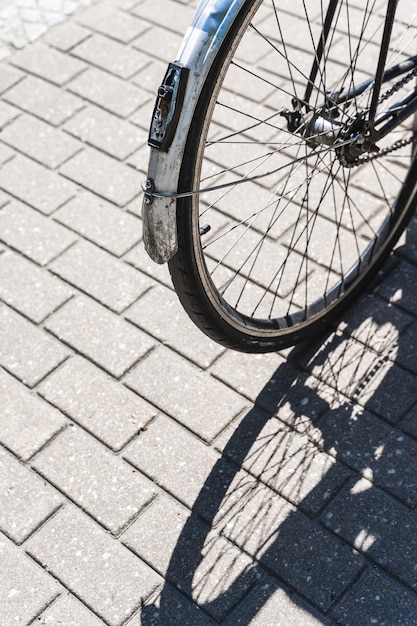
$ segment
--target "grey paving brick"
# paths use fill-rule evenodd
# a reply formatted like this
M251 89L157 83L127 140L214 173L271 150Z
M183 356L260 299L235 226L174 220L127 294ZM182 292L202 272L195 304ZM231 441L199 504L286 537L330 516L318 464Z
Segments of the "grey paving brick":
M172 283L167 264L162 264L162 265L154 263L146 253L142 242L140 244L134 247L124 258L125 261L142 271L164 285L172 289Z
M149 63L149 59L145 54L124 45L110 38L99 35L94 35L74 48L72 51L73 55L86 61L122 78L126 79L130 78L143 68Z
M165 496L161 496L145 511L123 537L123 542L164 576L168 574L169 580L180 588L219 622L223 620L234 606L245 594L255 581L256 575L253 562L249 557L237 551L235 547L222 537L210 531L210 527L194 517L179 504Z
M116 312L120 312L124 310L150 287L152 281L143 274L94 245L85 241L80 241L65 252L50 265L52 271L56 274Z
M417 405L415 405L400 423L400 428L413 437L417 440Z
M189 507L192 507L213 467L219 458L216 453L180 426L165 416L160 416L127 447L124 456L135 466ZM197 457L198 464L194 463Z
M161 409L170 414L207 441L211 441L235 416L243 410L247 403L243 398L209 375L184 360L178 355L164 347L159 347L127 375L125 383Z
M18 155L18 156L5 164L0 171L0 185L4 190L45 214L49 214L75 195L75 186L70 182L61 177L56 173L49 170L26 157Z
M72 244L78 237L60 225L39 214L35 211L18 202L12 202L0 212L0 235L4 242L16 249L40 265L45 265Z
M92 194L86 192L78 195L54 213L54 219L75 231L87 239L117 256L121 256L129 250L141 239L141 221L112 204Z
M56 406L114 450L119 450L135 435L142 430L155 415L155 410L142 399L121 384L113 380L101 370L83 358L75 355L48 377L39 387L39 393L51 403Z
M62 86L71 80L87 67L84 63L46 45L41 41L28 45L22 50L14 54L11 58L12 64L30 73L50 81L58 86Z
M36 457L32 464L36 470L67 495L112 533L117 533L133 519L143 507L151 501L155 494L155 488L149 480L134 470L119 457L107 450L93 438L75 426L70 426L65 430Z
M1 165L8 161L17 155L16 154L10 147L9 147L1 143L0 146L0 163Z
M108 5L103 5L99 6L93 6L80 13L77 17L77 21L81 24L90 28L95 31L100 32L124 43L128 43L140 35L147 29L147 25L141 20L133 16L118 10Z
M406 507L376 488L367 479L358 479L355 483L351 484L334 499L322 515L322 520L325 525L357 549L368 555L386 570L407 584L411 588L417 589L417 573L414 567L410 567L410 563L414 562L417 551L416 530L417 516Z
M0 347L0 364L30 387L32 387L57 366L68 356L69 351L37 327L4 305L0 309Z
M133 8L132 13L144 19L155 23L159 26L163 26L169 30L174 30L183 36L191 22L194 12L192 8L185 5L181 5L177 2L170 0L146 0L138 4Z
M0 67L0 92L1 94L24 78L24 73L17 69L3 63Z
M114 115L96 107L91 106L86 108L68 122L65 127L66 130L83 141L121 160L125 159L141 145L145 143L147 139L145 133L132 124Z
M68 178L119 206L124 206L141 192L141 181L137 173L127 166L112 158L92 148L87 148L75 156L62 166L61 173Z
M144 603L139 614L134 617L129 624L129 626L159 626L163 623L166 626L178 626L178 616L181 615L181 626L215 626L217 623L205 613L168 583L166 583L161 593L152 602L152 599Z
M261 410L253 408L224 432L216 443L216 448L229 458L303 510L315 516L345 482L351 474L344 467L338 464L328 455L320 451L305 435L293 430Z
M73 596L69 594L63 594L37 619L36 626L81 626L103 626L104 622L97 617L84 605Z
M10 454L0 449L0 489L2 494L2 506L0 510L0 530L17 543L21 543L44 521L58 508L62 500L56 493L28 468L23 466Z
M414 505L417 485L417 479L413 472L409 472L410 459L414 459L417 454L417 442L370 413L351 406L347 405L329 411L318 423L318 429L321 445L337 454L338 458L357 471L372 479L374 483L409 505Z
M346 333L380 354L391 355L397 361L397 348L401 341L401 337L414 319L398 307L374 295L367 295L362 298L348 311L339 327Z
M150 92L154 98L157 92L158 87L164 76L167 64L165 58L165 62L154 59L149 59L149 64L141 70L131 79L133 83L138 85L143 89ZM142 117L137 119L137 123L143 126L147 122L143 118L143 113ZM137 40L136 46L138 49L138 43L141 38ZM152 34L153 30L148 31Z
M28 76L24 80L7 92L2 98L22 109L56 126L58 126L68 119L77 111L82 108L83 104L82 100L73 94L67 92L46 81L36 77Z
M48 124L31 116L24 114L12 123L7 126L2 132L1 137L2 141L19 151L48 167L54 169L82 149L82 145L77 140L60 130L54 128Z
M143 333L102 306L81 296L71 300L47 320L46 326L51 332L115 376L119 377L154 346L154 342Z
M390 275L376 288L376 293L398 306L415 315L417 308L417 292L413 289L403 287L413 285L417 277L417 268L413 265L404 260L388 274Z
M71 289L53 276L13 252L7 252L0 256L0 297L11 306L38 324L72 295Z
M43 39L43 41L56 48L64 52L67 52L91 35L89 30L71 21L67 21L60 24L58 24L48 31Z
M130 308L126 315L128 319L154 336L164 343L173 348L203 368L207 367L224 351L221 347L203 335L192 323L182 308L176 295L173 291L162 286L156 286L145 294L137 303Z
M344 626L367 623L381 626L399 624L403 626L414 626L417 612L417 601L414 593L376 568L368 568L363 575L358 583L340 602L333 612L335 619Z
M235 626L246 623L253 617L250 623L259 626L287 625L292 626L330 626L335 623L331 620L326 618L299 596L284 586L279 584L276 579L265 577L259 583L240 603L225 622L223 626Z
M15 624L27 624L32 621L43 608L54 599L62 588L4 536L0 534L0 557L2 566L0 575L1 579L0 592L0 623L5 626L11 626Z
M3 101L0 101L0 128L2 129L9 123L19 115L20 111L15 107Z
M38 397L29 392L27 388L0 368L0 387L2 414L2 419L0 419L0 441L22 459L27 460L50 439L62 429L66 423L63 415L57 410Z
M397 348L395 342L390 346L386 352L379 354L370 350L361 342L335 334L329 337L322 350L321 358L317 358L317 362L311 364L312 373L328 385L332 386L352 401L382 416L388 421L396 424L407 413L417 400L417 390L413 376L393 362Z
M99 527L83 513L69 505L62 510L26 544L29 552L46 568L61 581L83 602L92 609L110 626L121 626L126 620L156 588L162 582L157 574Z
M167 66L167 60L176 58L182 40L182 36L176 33L170 32L168 37L165 28L154 26L147 31L135 40L132 44L133 47L138 49L163 62L164 65ZM155 89L157 89L160 82L163 78L163 72L155 84Z
M231 484L222 504L223 509L229 508L226 515L222 509L221 531L233 542L249 554L255 556L272 571L304 597L325 611L329 609L337 598L347 589L362 569L364 561L354 550L321 526L290 505L275 492L265 487L253 485L250 494L244 494L245 481L243 476L241 486L236 482ZM228 505L228 500L233 492L235 500L234 506Z
M101 107L122 117L127 117L140 107L151 99L150 95L142 89L102 70L95 68L90 68L76 79L72 81L69 87L70 91Z

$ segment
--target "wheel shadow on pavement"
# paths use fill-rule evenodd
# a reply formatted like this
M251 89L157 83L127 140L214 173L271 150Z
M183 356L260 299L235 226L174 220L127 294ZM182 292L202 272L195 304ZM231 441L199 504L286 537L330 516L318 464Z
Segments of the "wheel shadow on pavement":
M380 283L349 310L338 326L313 345L292 351L260 392L252 409L238 419L215 443L221 454L200 492L179 537L165 575L166 582L158 597L141 608L142 626L207 626L219 623L229 626L267 626L325 624L355 625L365 623L414 625L417 613L417 544L416 533L417 475L415 468L417 453L417 388L416 325L417 297L413 292L417 270L411 261L417 260L412 244L397 251ZM408 232L417 232L415 219Z

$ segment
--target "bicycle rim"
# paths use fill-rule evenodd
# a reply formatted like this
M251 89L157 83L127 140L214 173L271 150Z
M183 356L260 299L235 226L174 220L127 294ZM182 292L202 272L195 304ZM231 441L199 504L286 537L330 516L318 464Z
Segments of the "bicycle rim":
M247 3L219 54L204 87L191 128L182 167L179 191L216 188L177 201L179 251L170 264L171 275L182 303L194 322L209 336L228 347L251 352L271 351L296 344L330 322L372 277L400 235L413 209L414 184L405 183L412 163L412 131L410 119L369 150L335 148L335 136L349 145L361 119L366 119L372 96L372 82L362 91L356 87L374 76L384 24L383 3L370 0L356 6L348 1L338 2L327 34L322 34L328 6L303 0L292 0L290 4L270 0ZM417 51L417 16L411 0L402 2L393 29L386 66L394 66ZM377 114L382 115L410 89L410 81L400 87L398 76L382 85ZM355 96L338 104L341 94L357 92ZM319 60L316 75L310 80L314 58Z

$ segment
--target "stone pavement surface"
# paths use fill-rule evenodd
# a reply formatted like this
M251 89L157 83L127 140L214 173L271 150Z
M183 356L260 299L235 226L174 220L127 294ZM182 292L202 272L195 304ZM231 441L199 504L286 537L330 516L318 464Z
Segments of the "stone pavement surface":
M178 304L165 267L155 266L146 256L141 241L141 184L147 164L147 127L156 89L168 60L173 59L195 4L173 0L99 0L4 59L0 66L0 246L0 382L1 388L0 445L0 625L85 626L208 626L417 625L417 339L417 220L411 225L378 284L347 313L341 323L308 350L249 357L221 349L193 328Z

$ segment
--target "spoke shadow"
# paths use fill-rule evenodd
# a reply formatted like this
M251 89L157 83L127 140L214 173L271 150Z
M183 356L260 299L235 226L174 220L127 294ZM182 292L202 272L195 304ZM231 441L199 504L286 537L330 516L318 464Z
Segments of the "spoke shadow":
M333 332L308 349L293 351L258 395L255 406L218 439L217 447L222 453L193 505L193 514L185 522L164 576L167 582L156 600L141 609L142 626L207 626L221 623L230 626L301 624L415 624L417 612L416 524L417 484L416 465L417 363L415 348L417 298L411 291L417 277L417 268L407 260L417 261L417 246L410 245L397 252L375 294L362 297ZM186 596L201 608L198 614L192 604L180 601ZM417 234L417 220L412 221L409 232Z

